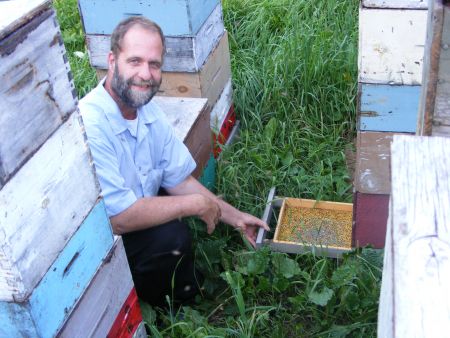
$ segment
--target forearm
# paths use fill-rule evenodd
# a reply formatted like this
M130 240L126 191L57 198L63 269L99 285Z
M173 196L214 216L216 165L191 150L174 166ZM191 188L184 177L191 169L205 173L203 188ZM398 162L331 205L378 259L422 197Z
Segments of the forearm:
M141 198L121 213L110 218L111 223L115 234L122 234L133 231L141 230L168 222L175 219L185 217L197 215L201 212L202 203L202 196L194 193L185 195L175 196L147 197Z
M218 197L206 188L193 177L189 177L188 179L178 186L171 189L167 189L168 193L174 196L178 196L178 195L198 193L205 197L210 199L218 204L221 212L220 220L225 223L236 227L235 221L238 217L241 212L235 208L225 201Z

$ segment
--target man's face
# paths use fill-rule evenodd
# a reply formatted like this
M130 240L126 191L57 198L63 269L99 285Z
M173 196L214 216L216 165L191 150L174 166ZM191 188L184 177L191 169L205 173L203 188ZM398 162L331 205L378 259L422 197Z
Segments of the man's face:
M160 87L162 78L161 73L163 48L161 40L158 34L147 30L138 25L131 28L125 35L123 39L121 52L117 56L113 57L113 63L109 65L114 67L114 71L111 83L111 87L115 93L122 101L127 106L131 108L138 108L149 102L156 93Z

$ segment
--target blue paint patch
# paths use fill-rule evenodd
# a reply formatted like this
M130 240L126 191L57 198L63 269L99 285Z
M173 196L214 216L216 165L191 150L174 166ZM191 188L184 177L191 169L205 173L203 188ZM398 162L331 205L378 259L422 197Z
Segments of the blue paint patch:
M420 94L421 96L421 86L408 86L406 85L400 86L373 84L362 84L361 93L361 104L360 108L358 130L363 131L405 132L416 132Z
M22 304L6 302L0 302L0 337L35 337L39 336L36 331L35 327L30 315L28 304Z
M93 209L59 255L30 297L30 303L32 316L41 337L53 337L69 315L74 306L85 290L105 257L112 247L113 243L113 235L103 201L100 201Z
M202 174L199 179L200 183L201 183L208 189L213 192L215 192L216 182L216 161L212 153L204 169Z
M79 0L79 5L86 34L111 34L115 26L122 20L130 16L137 15L142 15L158 23L166 36L194 36L218 4L220 0L145 0L141 1L119 0L114 1L110 0Z

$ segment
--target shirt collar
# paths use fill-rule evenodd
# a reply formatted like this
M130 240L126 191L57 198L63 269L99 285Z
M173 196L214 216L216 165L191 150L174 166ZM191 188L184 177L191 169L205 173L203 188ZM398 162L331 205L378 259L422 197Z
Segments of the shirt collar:
M98 85L97 88L101 96L105 98L104 104L105 104L104 111L111 125L113 132L117 135L123 133L128 127L126 122L117 104L111 96L104 87L104 83L107 78L103 78ZM137 113L139 116L139 124L143 123L148 124L152 123L158 119L155 113L153 113L154 103L150 101L149 103L142 107L138 108Z

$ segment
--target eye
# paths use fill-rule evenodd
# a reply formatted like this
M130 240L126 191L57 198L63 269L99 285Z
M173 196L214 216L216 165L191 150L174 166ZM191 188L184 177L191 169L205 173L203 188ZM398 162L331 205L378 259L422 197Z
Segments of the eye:
M138 65L140 64L140 60L138 59L131 59L127 62L130 64L134 66Z
M149 66L151 69L158 70L161 68L161 63L157 62L149 62Z

